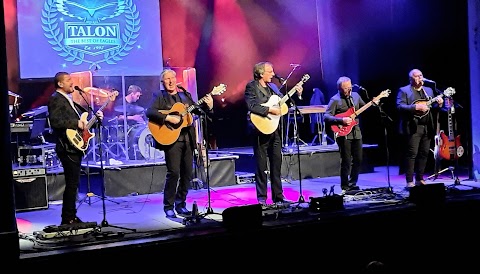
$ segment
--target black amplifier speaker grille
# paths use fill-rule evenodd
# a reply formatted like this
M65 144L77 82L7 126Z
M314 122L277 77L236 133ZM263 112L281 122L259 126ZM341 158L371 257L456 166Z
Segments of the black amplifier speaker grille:
M47 180L45 169L41 168L40 169L24 169L19 172L19 170L14 171L14 175L13 177L14 183L15 197L16 211L23 211L39 209L48 209L48 203Z

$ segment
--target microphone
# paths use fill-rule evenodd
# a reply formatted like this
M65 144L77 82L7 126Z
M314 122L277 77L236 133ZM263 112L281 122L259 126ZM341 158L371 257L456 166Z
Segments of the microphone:
M361 86L357 84L353 84L353 86L363 90L367 90Z
M280 75L275 74L274 78L275 78L282 83L286 81L285 80L284 78L279 76Z
M300 64L292 63L289 65L292 67L300 67L301 65Z
M422 78L423 81L426 82L436 83L436 82L427 78Z
M83 93L84 91L78 86L74 86L74 89L78 91L79 93Z

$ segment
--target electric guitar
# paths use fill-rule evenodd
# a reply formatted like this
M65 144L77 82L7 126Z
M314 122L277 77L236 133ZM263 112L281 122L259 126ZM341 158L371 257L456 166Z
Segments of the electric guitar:
M89 141L95 136L95 133L90 132L90 128L94 125L97 120L97 116L93 115L91 119L87 121L88 112L83 112L80 117L80 120L87 122L86 126L83 130L81 129L67 129L66 134L67 138L72 145L79 150L83 152L87 149L89 145ZM119 93L116 89L108 95L108 100L96 111L101 111L111 102L115 100Z
M296 92L296 86L302 86L305 82L309 80L310 76L306 73L302 78L286 95L281 98L277 95L272 95L266 103L260 104L267 107L279 107L281 111L280 115L275 115L270 113L266 116L262 116L254 113L250 113L250 117L251 121L258 130L264 134L270 134L274 132L277 128L279 123L280 117L288 113L288 107L285 102Z
M212 89L212 91L203 97L195 104L187 107L185 104L178 102L173 105L170 110L159 110L160 113L168 115L176 115L180 117L180 122L177 124L173 124L165 121L165 124L161 125L155 123L150 121L148 123L148 127L152 135L157 142L162 145L169 145L173 143L177 140L180 135L181 129L192 124L193 122L193 118L191 113L195 108L196 106L201 104L209 94L213 96L220 95L224 93L226 89L226 84L220 84Z
M453 103L448 110L448 137L442 129L440 132L440 136L441 140L439 143L439 155L442 159L451 160L456 160L464 154L464 149L461 143L460 139L460 135L454 136L454 131L453 126L452 115L455 111Z
M424 104L428 106L429 108L426 112L422 112L418 111L413 115L419 119L425 116L430 112L430 108L432 104L436 102L441 98L444 97L442 96L448 97L452 96L456 92L454 88L450 87L443 91L443 93L429 100L425 99L421 99L415 100L412 104L412 105L417 104Z
M367 109L374 104L374 102L379 100L382 98L387 97L390 95L391 91L388 89L383 91L377 96L372 100L357 110L355 111L354 107L349 108L348 110L342 113L336 114L335 117L340 118L346 117L350 117L352 119L352 123L349 125L336 125L338 124L331 125L331 130L333 131L335 138L338 137L345 136L349 134L354 126L358 124L355 119L355 118Z

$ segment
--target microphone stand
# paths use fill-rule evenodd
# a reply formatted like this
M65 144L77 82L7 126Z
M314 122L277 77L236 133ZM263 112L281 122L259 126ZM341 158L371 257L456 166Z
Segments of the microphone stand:
M389 193L393 193L393 189L391 185L390 178L390 163L389 165L390 160L388 145L388 138L386 122L387 120L391 122L393 122L393 120L389 117L387 113L385 113L382 107L382 103L376 104L376 103L372 101L373 105L376 106L379 110L382 119L381 120L383 125L384 131L384 139L386 152L387 178L387 182L388 186L387 191ZM370 101L372 100L369 98L368 91L364 88L360 86L356 85L359 89L365 91L366 98Z
M101 197L102 203L103 219L101 223L101 227L113 227L126 230L130 230L136 233L136 229L126 228L118 226L110 225L106 219L106 206L105 202L106 198L105 193L105 179L103 159L103 151L101 143L99 147L100 163L101 185L101 190L102 194ZM97 119L96 124L97 129L100 142L101 142L101 132L102 120L96 113L83 95L84 91L78 90L81 96L85 102L89 110L96 118Z
M295 133L294 140L295 138L295 144L297 148L298 167L299 185L299 195L298 205L305 203L305 200L303 195L302 184L301 166L300 151L300 147L298 142L299 138L299 133L297 129L294 133ZM303 115L298 108L298 107L292 98L287 89L286 93L290 101L294 108L294 113L295 125L296 123L296 116L297 112L303 119ZM280 88L280 89L284 87L292 74L298 67L299 66L294 66L292 70L288 75L286 79L283 82ZM288 137L287 135L287 139L288 141Z
M206 135L208 139L207 119L210 119L207 114L202 108L197 105L194 105L196 109L200 112L199 116L200 122L200 126L205 129L200 131L203 133L202 139L203 144L204 142L205 150L205 159L206 163L204 163L206 176L206 181L208 200L208 206L206 211L203 215L198 215L198 209L195 201L192 210L191 216L184 217L183 224L185 224L188 222L193 223L191 222L198 223L202 219L211 214L218 214L220 213L215 213L211 206L211 196L209 166L210 166L209 153L208 142L205 142L205 138L203 138Z

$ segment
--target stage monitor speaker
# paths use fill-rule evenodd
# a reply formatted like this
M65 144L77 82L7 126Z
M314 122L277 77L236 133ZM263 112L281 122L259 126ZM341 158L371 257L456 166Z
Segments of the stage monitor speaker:
M418 206L425 207L435 207L440 206L444 204L446 199L446 189L444 183L436 183L434 184L418 185L410 189L409 200L414 203Z
M34 176L14 176L14 181L15 199L16 211L23 211L41 209L48 209L48 204L47 179L46 175Z
M227 208L222 212L222 222L225 227L230 230L235 230L256 229L262 227L263 220L262 215L262 207L259 203L254 205L238 206Z

